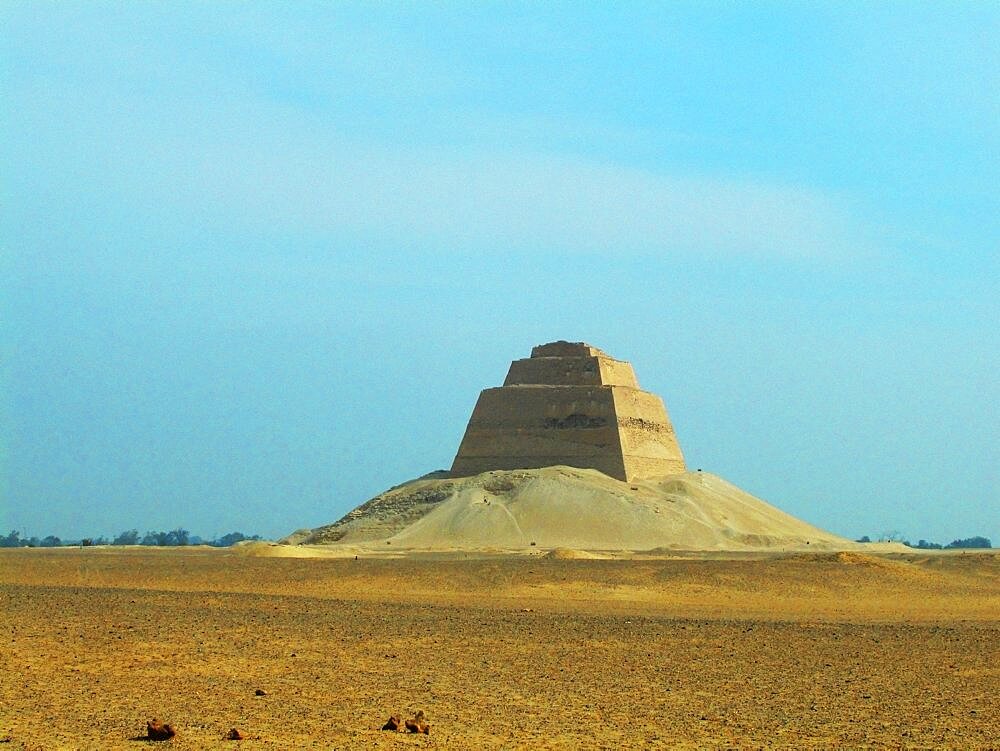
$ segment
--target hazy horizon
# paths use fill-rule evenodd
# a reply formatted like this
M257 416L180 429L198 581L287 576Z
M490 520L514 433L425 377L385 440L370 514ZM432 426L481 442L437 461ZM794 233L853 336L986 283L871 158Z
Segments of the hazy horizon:
M1 18L0 229L0 530L73 538L182 527L207 539L234 531L274 538L331 522L385 488L450 464L480 390L501 384L509 363L547 340L583 340L631 363L643 388L663 397L689 466L714 472L789 513L848 538L892 532L942 543L981 534L1000 546L1000 247L1000 54L1000 9L986 4L636 4L595 5L144 4L7 2Z

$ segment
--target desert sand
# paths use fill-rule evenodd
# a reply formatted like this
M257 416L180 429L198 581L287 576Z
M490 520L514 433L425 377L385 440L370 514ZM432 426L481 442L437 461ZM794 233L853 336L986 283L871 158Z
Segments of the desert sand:
M8 749L135 748L153 716L178 728L170 747L333 748L997 748L1000 744L1000 561L999 553L683 552L616 554L565 549L511 555L416 553L394 557L327 557L325 549L261 544L235 549L25 549L0 551L0 738ZM410 715L425 711L431 735L412 736L378 730L391 714ZM248 740L223 740L231 727L241 728Z

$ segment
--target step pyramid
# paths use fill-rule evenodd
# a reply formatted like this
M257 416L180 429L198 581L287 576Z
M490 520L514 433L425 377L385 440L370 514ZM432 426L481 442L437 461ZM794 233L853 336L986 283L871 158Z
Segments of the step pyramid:
M683 456L661 397L640 389L631 365L585 343L560 341L533 347L530 358L513 360L503 386L482 390L451 468L451 476L464 477L494 470L529 469L561 465L596 470L616 479L628 482L686 472Z

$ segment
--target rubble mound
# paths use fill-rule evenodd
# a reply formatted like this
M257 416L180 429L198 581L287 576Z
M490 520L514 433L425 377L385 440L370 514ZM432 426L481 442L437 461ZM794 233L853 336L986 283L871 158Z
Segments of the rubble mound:
M539 549L543 550L745 550L778 549L819 551L858 550L859 545L801 521L709 472L691 472L625 483L592 469L558 466L533 469L485 472L472 477L456 478L436 473L393 488L364 503L333 524L296 533L293 543L348 545L362 548L392 546L393 550Z

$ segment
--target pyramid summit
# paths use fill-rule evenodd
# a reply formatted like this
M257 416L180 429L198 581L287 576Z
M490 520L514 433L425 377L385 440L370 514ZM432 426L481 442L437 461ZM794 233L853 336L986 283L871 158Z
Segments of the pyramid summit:
M632 366L586 343L559 341L533 347L530 357L513 361L502 386L483 390L480 395L451 468L452 477L472 476L489 471L539 468L559 465L597 470L613 478L629 482L685 472L684 459L661 397L640 389Z

